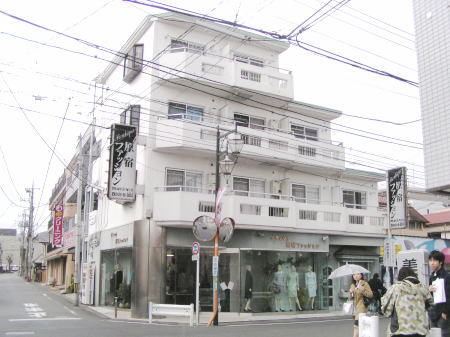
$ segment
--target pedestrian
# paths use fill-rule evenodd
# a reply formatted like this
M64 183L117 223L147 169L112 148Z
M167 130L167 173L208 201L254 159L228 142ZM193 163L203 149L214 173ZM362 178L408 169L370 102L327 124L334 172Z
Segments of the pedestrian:
M429 256L429 265L432 272L430 277L429 286L429 290L433 293L439 290L445 291L445 302L436 303L436 299L434 300L434 304L429 311L430 323L431 327L436 327L441 328L442 337L450 337L450 329L448 320L450 312L450 283L449 274L445 270L443 266L445 259L444 254L434 249ZM443 280L444 289L438 289L439 279Z
M427 303L432 299L429 291L426 286L421 284L412 268L408 267L403 267L399 270L398 277L398 282L391 286L386 293L381 299L382 306L381 310L384 315L392 318L387 331L387 336L396 337L425 337L429 329L429 322L426 310Z
M386 290L382 282L379 278L379 274L375 272L372 279L368 282L371 289L373 293L373 297L376 307L376 311L379 312L380 308L380 303L381 297L385 294Z
M362 313L367 313L368 309L364 302L364 297L369 298L369 299L373 297L372 291L368 283L365 281L362 273L354 273L353 278L352 284L349 291L349 299L354 301L354 307L355 313L354 322L353 337L359 337L359 315Z

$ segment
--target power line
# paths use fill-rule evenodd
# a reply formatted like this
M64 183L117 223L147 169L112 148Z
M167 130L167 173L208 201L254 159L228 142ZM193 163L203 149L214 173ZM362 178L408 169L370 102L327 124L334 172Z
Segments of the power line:
M8 175L12 185L19 198L19 200L21 200L23 199L20 193L19 193L15 183L12 177L11 172L10 172L8 163L5 157L5 155L1 146L0 145L0 150Z
M180 77L180 76L173 73L149 66L149 64L174 70L177 72L183 73L223 85L223 83L209 79L199 75L190 73L169 67L151 61L143 60L141 64L145 65L150 68L175 76ZM95 56L81 52L71 50L58 46L51 45L21 37L15 37L26 40L30 42L41 44L54 48L90 57L112 63L112 64L121 65L117 63ZM334 124L348 129L363 132L385 138L402 141L408 143L421 145L421 143L400 139L395 137L391 137L374 133L368 131L350 127L333 122ZM223 98L222 96L212 94L196 88L180 83L176 83L154 74L141 71L143 73L174 84L180 86L208 94L216 97ZM379 141L382 141L403 146L412 147L407 145L391 142L346 131L337 129L333 129L333 130L371 139ZM92 47L92 43L79 39L44 27L41 29L49 30L58 34L60 34ZM246 106L271 112L286 117L283 115L276 112L244 103L233 99L227 98L227 100ZM95 44L95 48L112 54L116 56L124 56L126 55ZM210 86L200 82L189 79L189 80L201 85L223 91L229 94L234 94L234 93L224 89ZM300 114L299 112L293 111L286 108L271 105L263 102L262 105L295 113ZM307 104L295 102L280 99L279 100L296 105L311 106ZM252 91L250 88L245 90L264 96L271 97L271 96L263 93ZM331 127L303 120L300 121L314 124L323 127L331 129ZM310 117L312 118L327 123L328 121L315 117ZM248 100L257 103L262 103L250 98ZM13 34L7 33L6 34L13 36ZM303 45L302 48L307 49ZM353 66L359 67L357 64Z
M339 58L335 57L326 57L328 58L357 68L363 70L376 74L392 78L414 86L419 86L416 82L402 78L401 76L391 74L385 71L366 65L361 62L351 61L353 62L343 61L348 58L339 55ZM123 0L125 1L146 6L157 8L171 12L172 12L198 18L202 14L170 5L159 2L149 0L145 0L151 3L145 3L134 0ZM270 36L274 39L292 41L292 38L278 33L268 31L261 29L238 24L225 20L203 15L203 18L207 18L209 21L222 24L234 26L245 29L255 31L262 34ZM297 44L299 47L312 52L311 50ZM323 54L316 51L315 54L325 56ZM318 49L320 49L319 47L311 46Z

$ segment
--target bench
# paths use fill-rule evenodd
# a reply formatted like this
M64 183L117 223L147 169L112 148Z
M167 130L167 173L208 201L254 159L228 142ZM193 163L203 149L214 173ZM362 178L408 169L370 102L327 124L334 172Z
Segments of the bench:
M194 315L194 304L186 305L161 304L157 304L149 301L149 323L151 324L153 320L153 315L162 316L172 316L189 317L189 325L193 327Z

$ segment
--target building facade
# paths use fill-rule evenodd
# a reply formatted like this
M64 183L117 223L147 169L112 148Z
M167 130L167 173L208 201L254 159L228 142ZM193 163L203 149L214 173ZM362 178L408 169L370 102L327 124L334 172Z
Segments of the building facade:
M20 250L21 246L21 242L17 235L17 230L15 229L3 228L5 229L0 229L0 266L3 271L9 271L16 270L21 264L21 254Z
M425 0L413 0L414 12L419 78L420 97L421 105L426 184L427 190L450 194L450 158L448 150L450 143L450 114L449 110L450 102L450 78L447 73L450 66L450 55L448 51L450 44L450 17L448 11L450 0L433 1Z
M98 209L89 213L86 261L87 276L84 291L95 305L112 305L115 296L121 298L122 306L131 307L133 317L147 317L148 302L185 304L194 302L194 264L191 259L191 245L196 239L192 233L192 220L201 215L214 215L216 128L223 132L235 130L242 136L245 145L231 175L219 177L226 191L221 203L222 215L233 218L237 224L230 242L220 244L219 276L222 290L220 295L222 311L240 312L244 310L249 274L253 281L252 310L260 312L297 310L302 309L341 310L340 290L349 288L350 278L334 281L326 279L333 269L346 263L358 263L375 272L379 270L379 249L385 237L385 213L378 208L377 182L385 180L385 175L345 168L344 146L331 140L330 122L341 115L340 111L293 100L293 73L279 68L279 56L290 45L274 40L270 41L238 29L174 14L146 17L126 42L120 53L96 79L102 93L99 103L98 123L117 123L133 125L138 128L136 147L136 198L130 202L118 202L108 199L107 192L111 137L110 130L97 129L94 134L102 149L93 164L92 183L98 190ZM212 270L213 242L201 242L200 267L200 310L210 311L212 307ZM276 282L280 283L280 290L276 295L273 289Z

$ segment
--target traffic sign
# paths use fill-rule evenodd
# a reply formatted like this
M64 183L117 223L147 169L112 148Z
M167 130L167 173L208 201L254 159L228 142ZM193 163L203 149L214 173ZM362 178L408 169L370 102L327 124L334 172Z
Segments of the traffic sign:
M218 275L218 263L219 257L217 256L213 256L213 267L212 274L214 278L214 276L217 277Z
M193 242L192 247L192 255L198 255L200 252L200 244L197 242Z

